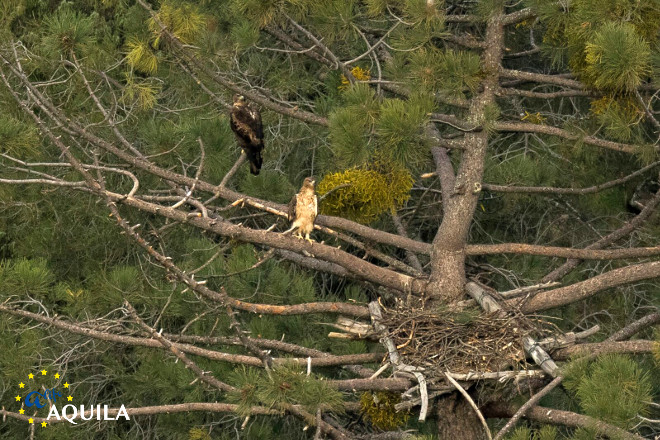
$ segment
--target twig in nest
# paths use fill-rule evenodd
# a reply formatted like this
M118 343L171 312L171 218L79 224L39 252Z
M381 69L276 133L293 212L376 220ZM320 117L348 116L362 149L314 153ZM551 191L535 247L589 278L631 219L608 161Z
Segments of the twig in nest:
M483 415L475 403L464 388L462 388L458 382L451 377L448 371L445 374L445 376L450 383L455 386L458 391L464 396L470 405L475 411L479 419L484 427L486 433L489 440L492 440L492 436L485 419Z

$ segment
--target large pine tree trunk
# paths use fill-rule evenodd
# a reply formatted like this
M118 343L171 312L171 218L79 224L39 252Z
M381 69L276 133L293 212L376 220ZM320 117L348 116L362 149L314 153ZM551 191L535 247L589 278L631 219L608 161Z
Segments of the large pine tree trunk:
M466 133L463 143L464 150L449 196L444 198L443 219L433 243L433 249L431 257L431 278L427 291L432 300L442 303L452 302L460 299L464 296L465 276L465 251L469 230L480 193L489 136L487 129ZM503 10L499 7L487 22L485 42L486 46L482 55L481 62L484 75L481 92L471 99L469 107L469 121L476 126L484 125L488 106L494 105L497 90L499 86L499 72L502 58L504 38L504 26L502 22ZM439 401L437 413L438 435L440 439L481 440L488 438L474 410L460 394L456 393Z
M454 181L454 185L449 196L443 198L443 218L433 243L433 250L431 256L431 275L427 293L432 300L444 303L456 301L463 296L465 281L465 248L471 223L480 193L489 136L488 130L482 129L466 133L463 143L463 154ZM468 120L475 126L484 126L487 108L495 103L495 98L499 83L499 73L503 51L504 29L502 21L502 8L500 7L487 22L485 42L486 46L482 55L481 64L484 75L481 91L470 100Z
M436 411L438 432L438 438L442 440L485 440L487 437L483 426L474 410L463 396L460 393L456 392L448 397L438 401L438 406Z

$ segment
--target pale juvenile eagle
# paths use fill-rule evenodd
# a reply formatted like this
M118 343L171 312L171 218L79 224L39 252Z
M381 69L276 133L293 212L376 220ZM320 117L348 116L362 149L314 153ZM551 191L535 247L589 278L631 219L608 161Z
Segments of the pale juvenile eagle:
M263 129L260 112L247 103L242 95L236 94L233 98L233 105L230 114L230 125L233 132L235 133L238 145L241 147L250 163L250 172L255 175L258 175L262 165L262 157L261 153L264 147L263 136Z
M293 221L290 229L284 232L288 233L297 228L297 236L302 238L303 233L306 240L311 241L310 234L314 228L314 224L318 211L318 203L314 188L315 180L311 177L306 177L299 193L293 196L289 204L288 217L289 221Z

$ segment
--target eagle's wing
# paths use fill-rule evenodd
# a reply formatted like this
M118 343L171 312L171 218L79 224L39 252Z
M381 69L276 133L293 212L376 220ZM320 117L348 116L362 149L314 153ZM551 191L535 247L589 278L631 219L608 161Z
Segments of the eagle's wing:
M314 219L318 214L318 198L315 193L315 195L313 197L313 209Z
M238 108L234 107L231 111L229 121L232 130L247 142L253 140L254 132L252 116L250 115L250 111L245 108Z
M295 194L290 201L288 205L288 221L293 221L296 217L296 216L297 194Z
M253 142L258 143L263 141L263 128L260 111L252 105L250 103L248 106L250 116L253 122L251 127L254 133L254 137Z
M230 126L236 135L238 144L246 154L247 158L250 163L250 172L255 175L259 174L263 161L261 153L264 147L263 140L263 131L259 112L246 105L232 107L230 114Z

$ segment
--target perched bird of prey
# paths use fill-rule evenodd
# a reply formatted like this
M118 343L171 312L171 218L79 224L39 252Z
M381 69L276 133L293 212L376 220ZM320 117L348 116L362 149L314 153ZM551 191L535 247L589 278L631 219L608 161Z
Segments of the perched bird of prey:
M263 129L260 112L247 103L242 95L236 94L233 98L233 105L230 114L230 125L232 130L235 134L238 144L246 155L250 165L250 172L255 175L258 175L262 165L262 158L261 153L264 147L263 136Z
M315 221L318 211L318 203L314 188L315 180L311 177L306 177L299 193L294 196L289 204L288 217L289 221L293 221L290 229L283 233L288 233L297 228L297 236L302 238L303 233L306 240L311 241L310 234L313 230Z

